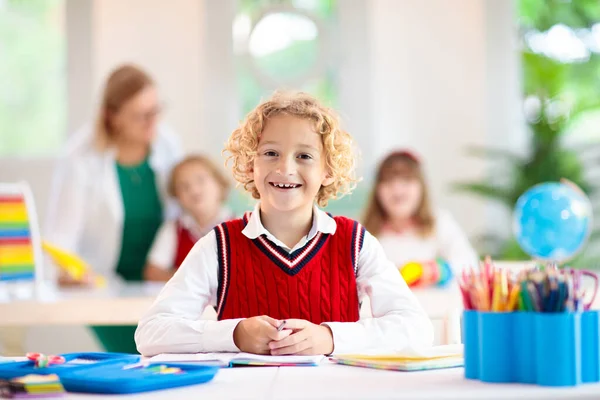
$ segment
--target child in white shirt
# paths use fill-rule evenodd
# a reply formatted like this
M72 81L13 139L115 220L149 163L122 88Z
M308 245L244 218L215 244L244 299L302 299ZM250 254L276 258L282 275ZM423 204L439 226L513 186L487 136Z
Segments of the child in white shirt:
M144 272L144 280L157 281L165 281L169 280L197 241L204 236L218 224L234 217L232 212L224 205L229 189L229 181L219 169L209 158L199 155L190 155L176 165L171 172L168 188L169 194L177 200L182 210L182 214L175 221L167 221L160 227L150 250Z
M305 93L279 93L255 108L232 134L226 146L234 176L259 202L253 211L242 218L221 224L198 242L138 325L135 337L138 349L145 356L161 353L236 351L275 355L386 352L396 352L408 347L430 346L433 342L433 328L430 320L393 265L386 257L378 241L357 222L344 217L331 217L316 206L324 207L329 200L350 192L355 185L353 142L351 136L340 128L338 116ZM370 296L373 318L359 319L359 299L365 295ZM199 320L206 305L216 305L219 320Z
M478 257L467 237L449 212L442 210L433 210L430 202L427 185L420 160L413 152L403 150L390 153L381 163L377 169L374 187L363 218L366 229L378 238L386 254L402 272L405 266L420 266L422 270L421 276L415 276L413 281L407 278L409 274L403 274L410 285L423 286L439 283L444 274L443 265L448 263L454 275L467 266L478 266Z

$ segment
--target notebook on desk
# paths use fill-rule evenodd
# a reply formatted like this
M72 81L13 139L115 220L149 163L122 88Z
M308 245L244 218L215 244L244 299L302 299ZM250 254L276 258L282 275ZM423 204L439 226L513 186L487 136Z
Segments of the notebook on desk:
M304 356L281 356L259 355L247 353L240 353L231 359L231 363L233 366L238 365L263 366L318 366L326 357L322 355Z
M238 353L183 353L179 354L175 353L166 353L164 354L160 354L146 359L142 362L149 363L169 362L176 363L189 363L206 365L222 367L226 367L230 366L230 360Z
M464 365L464 361L462 345L448 345L446 346L436 346L424 349L410 349L397 354L383 355L367 355L353 354L332 356L331 360L336 363L345 365L386 370L407 371L416 371L460 367Z
M161 354L150 358L144 361L152 363L163 362L191 363L224 367L248 365L246 366L314 366L318 365L323 361L325 357L321 355L313 356L281 356L259 355L247 353L197 353L195 354Z

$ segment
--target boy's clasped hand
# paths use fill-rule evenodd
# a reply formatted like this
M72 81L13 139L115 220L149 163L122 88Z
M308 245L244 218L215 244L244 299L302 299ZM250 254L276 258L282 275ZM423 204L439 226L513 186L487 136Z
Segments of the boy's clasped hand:
M233 336L235 345L243 352L270 355L308 355L331 354L333 350L333 336L329 327L325 325L317 325L303 319L285 319L285 328L280 331L278 329L282 322L268 316L258 316L242 320L235 328Z

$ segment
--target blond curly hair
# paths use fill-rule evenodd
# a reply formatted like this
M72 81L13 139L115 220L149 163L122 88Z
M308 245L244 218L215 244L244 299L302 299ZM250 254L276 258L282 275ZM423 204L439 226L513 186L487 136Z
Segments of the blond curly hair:
M316 197L317 204L322 207L326 206L329 200L339 198L351 192L356 187L355 168L354 143L350 134L341 129L339 117L334 111L324 106L315 98L307 93L299 92L275 92L273 96L260 104L248 114L238 128L234 130L226 144L223 154L227 154L226 165L232 164L233 177L256 199L260 199L260 195L251 176L253 165L261 135L269 118L279 115L285 114L311 120L314 124L315 131L321 135L328 175L333 178L333 183L321 187Z

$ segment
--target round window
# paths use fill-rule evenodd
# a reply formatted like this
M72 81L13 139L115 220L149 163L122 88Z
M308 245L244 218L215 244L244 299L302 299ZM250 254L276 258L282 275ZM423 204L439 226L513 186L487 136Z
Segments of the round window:
M246 44L246 54L257 78L267 87L275 87L285 85L299 85L308 80L322 74L325 66L324 59L324 31L319 24L318 19L309 14L297 9L268 9L259 16L251 27Z

